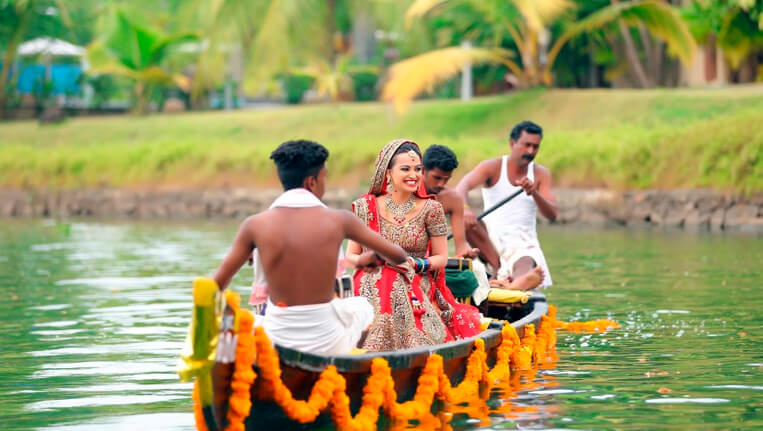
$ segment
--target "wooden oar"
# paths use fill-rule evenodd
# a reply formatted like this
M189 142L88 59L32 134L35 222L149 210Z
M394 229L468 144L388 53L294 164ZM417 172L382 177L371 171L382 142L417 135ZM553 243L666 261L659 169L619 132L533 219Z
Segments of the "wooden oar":
M480 220L513 199L514 198L524 192L524 189L520 189L513 193L482 213L477 216L477 220ZM453 237L452 233L447 236L448 241Z

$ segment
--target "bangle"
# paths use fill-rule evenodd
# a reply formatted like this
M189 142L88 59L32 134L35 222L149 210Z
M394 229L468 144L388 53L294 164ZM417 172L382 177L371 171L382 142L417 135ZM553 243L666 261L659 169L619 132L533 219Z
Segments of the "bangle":
M411 260L414 272L418 272L420 265L419 259L411 257Z
M419 273L423 273L427 271L429 269L430 265L429 259L425 258L417 258L415 259L417 263L417 264L415 268L415 272Z

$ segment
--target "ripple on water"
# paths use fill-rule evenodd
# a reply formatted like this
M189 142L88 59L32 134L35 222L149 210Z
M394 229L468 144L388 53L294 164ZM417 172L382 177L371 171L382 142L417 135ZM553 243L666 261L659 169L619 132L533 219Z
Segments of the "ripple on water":
M92 392L97 393L118 392L131 391L129 392L154 391L185 391L192 390L193 386L193 382L184 383L180 381L175 383L151 384L129 383L119 383L95 385L83 387L59 388L59 392Z
M71 307L71 304L49 304L51 305L37 306L29 307L30 310L47 311L61 310L64 309Z
M726 403L731 400L720 398L658 398L656 399L648 399L644 402L651 404L713 404Z
M137 351L141 351L150 352L154 355L172 355L180 351L183 345L183 341L143 341L145 342L133 343L108 344L80 347L69 347L29 352L30 356L43 357L54 357L68 355L83 355L106 354L128 354Z
M55 283L59 286L75 285L86 286L107 287L109 288L114 287L126 290L132 288L148 288L175 283L187 283L192 282L194 277L187 275L179 275L175 276L165 275L158 275L147 277L112 277L90 278L84 278L61 280Z
M754 390L763 391L763 386L736 385L733 384L729 385L718 385L706 386L706 388L715 389L747 389Z
M38 401L27 405L26 409L30 411L42 411L73 408L108 406L123 405L146 404L183 399L187 398L187 394L169 395L160 393L153 395L119 395L99 396L80 398Z
M181 430L191 430L195 429L194 417L186 412L181 413L158 413L97 418L99 419L69 424L54 425L37 429L49 431L103 431L105 428L111 431L145 429L145 430L158 429L170 431Z
M740 268L747 273L758 271L763 242L705 236L665 237L662 232L631 233L598 231L587 233L566 230L549 233L551 228L542 231L544 248L555 270L557 285L547 292L550 301L558 306L561 320L587 320L608 318L619 321L624 328L604 335L558 333L560 362L533 373L515 375L492 392L482 419L469 418L465 410L451 414L453 429L562 429L665 428L667 423L675 429L763 427L755 417L763 392L758 380L761 364L757 340L760 275L732 280L727 268ZM192 277L216 267L229 248L237 224L222 229L220 220L203 229L139 223L87 223L72 225L71 234L40 236L46 230L37 223L28 230L30 239L9 254L2 246L7 227L0 227L0 285L9 282L21 301L0 298L0 307L24 312L0 316L0 327L26 328L5 333L0 354L7 360L8 379L0 379L0 428L76 431L152 429L193 430L193 416L190 412L190 384L177 382L176 362L190 315ZM252 271L244 269L233 282L233 286L248 286ZM724 289L722 302L717 289L727 277L736 289ZM691 415L702 410L701 425ZM246 297L249 288L235 288Z
M96 375L130 375L163 372L173 372L177 369L165 359L149 360L144 360L137 361L116 361L61 363L44 364L41 370L37 371L30 376L33 379L42 379L56 377L87 376Z

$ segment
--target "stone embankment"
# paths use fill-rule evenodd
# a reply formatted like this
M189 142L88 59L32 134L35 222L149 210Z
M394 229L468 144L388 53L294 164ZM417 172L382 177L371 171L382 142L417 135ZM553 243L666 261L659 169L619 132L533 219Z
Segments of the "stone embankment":
M0 217L75 217L181 219L222 217L239 218L264 210L278 194L278 190L268 189L160 190L98 189L62 190L51 191L7 189L0 191ZM739 230L763 232L763 195L741 197L709 190L637 191L626 192L597 189L555 189L559 210L558 224L573 224L675 227L696 230ZM336 208L349 208L351 201L361 193L344 190L331 190L323 197L326 204ZM479 192L470 196L470 204L476 208L482 208Z

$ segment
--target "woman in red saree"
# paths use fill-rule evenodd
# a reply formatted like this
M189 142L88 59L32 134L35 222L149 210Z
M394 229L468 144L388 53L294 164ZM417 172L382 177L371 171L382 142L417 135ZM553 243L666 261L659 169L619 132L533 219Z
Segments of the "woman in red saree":
M452 294L445 284L443 270L447 261L447 227L445 215L441 205L433 196L426 194L422 180L421 152L414 142L402 139L393 141L384 147L377 158L375 171L369 191L353 203L353 212L372 229L388 240L402 247L409 255L408 263L395 267L385 264L370 270L358 270L354 275L354 295L366 297L375 309L375 318L362 347L371 350L392 350L437 344L475 335L480 332L480 317L476 308L456 302ZM356 243L349 242L346 262L353 264L369 253Z

